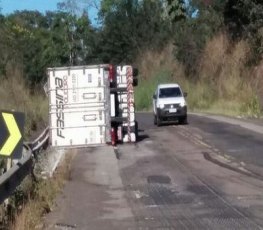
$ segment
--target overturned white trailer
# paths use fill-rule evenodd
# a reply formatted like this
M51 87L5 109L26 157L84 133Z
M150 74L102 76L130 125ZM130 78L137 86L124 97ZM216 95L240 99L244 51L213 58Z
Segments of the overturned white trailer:
M51 68L48 69L48 84L49 106L50 137L52 146L63 147L87 146L109 144L115 145L118 142L136 142L138 130L135 114L134 97L134 88L137 84L137 70L130 66L115 66L107 64L100 65L78 66Z

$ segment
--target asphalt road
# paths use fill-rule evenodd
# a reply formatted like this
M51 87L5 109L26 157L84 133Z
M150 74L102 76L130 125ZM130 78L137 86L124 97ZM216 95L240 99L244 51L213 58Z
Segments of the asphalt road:
M261 147L263 135L241 127L237 124L233 125L216 120L189 115L189 125L177 125L157 127L153 125L153 118L151 114L142 113L137 116L140 129L139 142L135 145L120 145L115 153L112 147L105 147L80 150L72 163L71 179L66 185L63 192L57 199L57 205L54 209L45 219L44 229L90 229L94 230L143 229L160 229L164 230L179 229L263 229L263 181L260 174L262 165Z
M200 133L208 143L223 152L235 158L240 161L263 167L263 157L262 153L263 141L263 135L243 128L237 125L233 125L226 123L219 122L212 119L204 119L200 117L194 116L190 116L190 124L192 128L199 129Z

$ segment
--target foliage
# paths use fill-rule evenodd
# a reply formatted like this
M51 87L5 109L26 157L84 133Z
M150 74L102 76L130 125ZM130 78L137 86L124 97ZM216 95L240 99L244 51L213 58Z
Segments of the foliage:
M45 16L36 11L18 11L2 19L1 23L0 30L5 32L0 35L2 37L0 47L1 52L0 59L0 68L2 75L6 75L7 64L14 63L21 65L24 71L24 76L28 82L32 87L45 81L45 72L47 67L83 64L92 56L91 51L93 45L94 33L95 33L85 12L79 17L63 11L55 12L47 12Z
M225 6L225 22L229 29L229 33L236 38L239 38L243 36L253 37L254 34L258 32L258 31L263 25L263 5L261 0L238 0L234 1L228 0Z
M137 110L152 110L152 95L158 84L164 82L175 82L180 84L184 91L188 92L187 102L189 110L194 111L202 111L229 115L255 116L259 117L261 111L256 89L254 83L254 76L250 74L253 70L249 66L245 65L249 57L250 49L248 43L243 40L233 45L224 32L216 35L205 45L204 50L200 56L199 65L196 78L189 78L186 73L184 66L174 59L170 47L158 54L151 52L145 53L138 61L138 65L141 72L141 79L140 84L135 90Z
M167 13L169 17L169 18L172 22L176 22L181 20L185 18L186 17L186 13L185 2L182 0L167 0Z
M207 41L212 38L214 34L218 32L222 28L223 24L223 12L222 1L209 1L193 0L189 2L187 11L189 16L184 20L180 21L174 25L174 43L176 47L175 51L175 55L177 59L185 65L187 70L187 74L192 76L196 74L197 68L197 64L203 49Z
M45 71L47 67L58 66L77 65L106 62L119 63L132 63L147 50L161 51L167 43L173 42L175 46L174 52L175 58L185 65L188 77L193 77L198 69L198 61L207 42L219 31L226 31L235 39L248 38L254 52L254 58L259 60L263 49L263 28L263 6L260 0L241 0L235 1L213 0L191 0L187 1L179 0L102 0L99 9L100 24L96 27L92 26L87 11L91 5L99 7L96 0L63 0L58 5L58 11L42 14L36 11L17 11L7 16L0 16L0 37L1 41L0 48L0 75L6 75L6 67L8 63L15 63L21 65L24 71L24 76L30 84L34 86L45 81Z
M225 10L224 15L225 19L225 23L228 29L228 31L233 40L238 40L244 38L248 39L254 52L253 58L254 62L260 61L263 53L263 5L261 0L240 0L234 1L228 0L225 6Z
M163 17L164 8L161 0L151 1L125 0L122 1L118 0L104 0L102 3L102 7L100 11L100 16L103 26L101 32L101 44L100 42L102 60L105 62L121 63L128 62L133 62L137 55L143 50L161 48L165 43L169 37L169 26Z
M6 16L0 15L0 77L10 78L7 70L11 65L22 70L22 75L33 91L46 81L46 67L105 63L124 64L138 63L139 57L144 57L151 52L158 55L150 58L157 59L168 46L173 52L173 58L168 62L176 62L185 69L185 78L199 83L202 77L203 62L204 57L211 58L206 56L207 47L217 34L223 34L232 38L231 44L226 47L225 54L231 52L231 46L244 39L249 47L249 56L243 64L244 66L253 65L261 60L263 49L263 6L260 0L239 0L235 1L227 0L190 0L186 1L178 0L101 0L99 5L97 0L61 0L57 11L44 14L34 11L18 11ZM90 6L99 7L99 24L93 26L87 12ZM226 67L218 64L218 72L214 72L209 78L213 79L220 78L220 68ZM249 108L256 108L254 101ZM212 57L217 51L209 53ZM156 76L153 71L150 76ZM167 80L161 73L163 80ZM215 47L210 47L212 51Z

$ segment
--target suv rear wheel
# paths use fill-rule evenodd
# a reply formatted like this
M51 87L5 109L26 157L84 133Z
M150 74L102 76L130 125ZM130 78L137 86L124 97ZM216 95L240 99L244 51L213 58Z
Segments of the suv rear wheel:
M158 116L154 115L154 125L157 125L157 117Z
M180 117L178 121L179 121L179 124L187 124L188 123L187 120L187 114L186 116Z
M161 126L161 120L159 116L157 114L156 123L158 127Z

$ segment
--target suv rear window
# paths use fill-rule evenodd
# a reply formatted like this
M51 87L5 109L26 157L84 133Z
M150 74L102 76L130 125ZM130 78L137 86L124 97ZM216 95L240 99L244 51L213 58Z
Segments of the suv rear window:
M161 88L159 91L159 98L163 98L176 97L181 97L182 95L181 91L179 87L172 87L168 88Z

